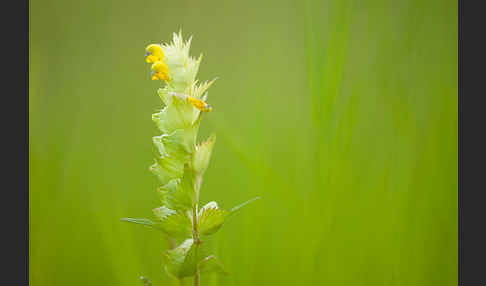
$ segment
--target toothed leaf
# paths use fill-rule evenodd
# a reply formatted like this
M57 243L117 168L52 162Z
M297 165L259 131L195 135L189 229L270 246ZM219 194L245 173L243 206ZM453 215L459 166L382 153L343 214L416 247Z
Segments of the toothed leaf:
M210 235L216 233L220 229L229 213L228 211L210 207L203 210L199 217L199 230L202 235Z
M193 118L193 114L194 108L190 102L183 98L173 96L169 104L163 108L160 112L152 114L152 119L158 128L165 134L169 134L176 130L181 129L185 130L192 127Z
M216 138L217 137L213 134L204 142L203 142L197 146L195 152L193 153L192 160L192 164L194 168L195 171L201 174L204 173L208 166L210 159L212 151Z
M192 224L191 220L186 213L182 212L177 212L166 207L164 206L152 210L159 221L159 225L162 230L168 235L175 238L180 237L186 237L192 235Z
M186 239L182 244L175 248L171 250L165 251L165 262L166 260L165 268L168 273L180 279L181 278L192 276L195 274L200 255L200 245L193 243L193 239Z
M217 273L225 275L229 274L224 268L222 264L214 255L210 255L199 262L198 266L201 274L206 273Z
M157 92L159 96L163 102L166 106L170 105L172 101L172 95L169 94L169 90L168 87L164 87L166 88L159 88Z
M194 174L187 164L184 170L185 170L181 179L176 179L169 181L165 186L159 187L158 192L160 198L163 205L167 206L167 207L176 211L184 211L192 208L195 199L194 180Z
M182 177L184 170L184 164L190 160L192 150L194 147L192 142L194 137L193 133L193 129L188 129L187 132L181 129L178 129L171 133L153 137L153 142L160 155L156 157L156 162L149 169L156 175L157 175L162 184L166 184L171 180Z
M153 212L156 217L160 220L164 220L167 217L171 215L176 213L176 211L170 209L165 206L164 206L157 208L153 209Z

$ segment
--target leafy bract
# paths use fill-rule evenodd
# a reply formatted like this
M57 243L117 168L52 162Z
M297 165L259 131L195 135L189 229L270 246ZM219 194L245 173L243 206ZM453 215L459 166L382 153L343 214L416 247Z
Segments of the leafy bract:
M184 211L192 208L194 204L195 198L195 191L194 187L195 181L195 176L193 171L186 164L183 175L181 179L176 179L169 181L165 186L159 187L158 191L161 202L169 208L178 211Z
M183 41L181 32L178 34L174 33L173 40L170 44L163 44L162 48L165 55L165 60L170 71L171 84L174 89L181 91L190 86L192 82L194 82L202 58L202 54L198 59L189 56L189 52L192 36L187 41Z
M152 210L159 221L159 225L162 230L168 235L175 238L178 237L186 237L191 235L192 231L192 223L190 218L186 212L177 212L166 207L164 206Z
M195 152L193 153L192 160L192 165L195 171L201 174L203 174L207 168L209 163L212 151L216 138L216 137L213 133L208 139L197 146Z
M219 208L216 202L211 202L205 205L199 212L198 227L201 235L209 235L213 234L218 231L229 217L236 212L241 208L246 205L260 198L256 197L237 206L233 207L230 211L219 209Z
M185 163L189 161L192 149L187 145L191 145L187 141L192 139L187 139L187 136L192 137L188 133L181 129L177 129L170 134L165 134L153 137L153 142L160 155L156 157L156 162L149 169L158 177L162 184L167 184L170 180L182 177Z
M220 229L224 222L226 217L229 213L228 211L224 210L218 208L216 202L210 202L203 207L199 213L198 224L198 228L201 235L208 235L212 234L216 232Z
M210 255L201 260L198 265L201 274L202 273L217 273L225 275L229 274L224 268L220 261L213 255Z
M185 98L181 98L177 96L167 94L167 96L171 96L172 100L168 101L170 105L166 105L160 112L152 114L152 119L158 128L165 134L169 134L178 129L184 129L192 127L193 120L194 114L194 108L191 103L186 100Z
M200 244L194 243L193 239L186 239L182 244L175 248L171 250L165 251L165 268L168 273L180 279L186 277L194 275L197 269L198 261L200 261Z

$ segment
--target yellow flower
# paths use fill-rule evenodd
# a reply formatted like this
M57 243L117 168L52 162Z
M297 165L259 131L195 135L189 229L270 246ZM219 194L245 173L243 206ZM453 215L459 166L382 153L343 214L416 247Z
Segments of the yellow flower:
M158 80L158 79L166 81L166 82L169 81L169 70L167 64L162 61L157 61L152 65L151 70L152 68L152 80Z
M200 110L206 112L210 112L212 111L212 107L210 105L203 101L199 99L189 96L187 98L190 103L195 107Z
M151 44L146 47L146 57L147 55L146 62L149 63L154 63L158 61L163 61L164 57L164 54L162 49L160 45L156 44Z

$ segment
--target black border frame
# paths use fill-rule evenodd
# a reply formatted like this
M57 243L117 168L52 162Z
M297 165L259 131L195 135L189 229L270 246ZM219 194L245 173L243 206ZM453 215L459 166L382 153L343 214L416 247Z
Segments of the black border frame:
M29 245L29 201L28 197L29 187L29 177L28 173L29 159L29 130L28 126L29 118L28 92L29 88L29 0L23 1L8 1L2 2L1 8L0 26L2 30L2 46L3 54L2 70L3 74L1 90L2 98L2 110L0 114L0 120L2 128L2 158L7 158L3 162L2 182L1 186L2 192L2 205L0 212L2 219L2 237L7 239L2 244L3 251L2 256L4 261L3 274L4 284L21 285L29 285L29 265L28 261Z
M481 197L482 193L486 190L484 186L484 164L486 160L484 149L486 142L484 138L485 106L480 103L485 94L484 89L484 69L486 65L485 56L486 46L484 42L484 27L486 27L484 11L481 6L482 1L468 1L458 0L458 7L458 285L464 286L473 285L486 285L486 272L484 268L486 255L485 247L486 237L484 233L484 217L486 217L486 208Z

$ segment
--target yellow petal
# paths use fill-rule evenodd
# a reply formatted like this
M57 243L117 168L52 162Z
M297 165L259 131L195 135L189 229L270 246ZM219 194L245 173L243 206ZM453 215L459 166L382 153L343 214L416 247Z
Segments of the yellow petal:
M155 56L151 55L150 55L146 57L146 62L149 63L153 63L160 60L160 59Z
M160 74L159 77L163 80L167 82L169 81L169 77L168 73L158 73Z
M168 66L162 61L157 61L152 65L151 69L155 71L156 72L163 72L168 73Z
M164 54L162 49L160 45L156 44L151 44L147 46L146 51L150 53L150 54L159 58L162 59L164 58Z
M190 96L187 98L190 103L196 108L200 110L205 112L209 112L212 111L212 107L208 104L201 100Z

